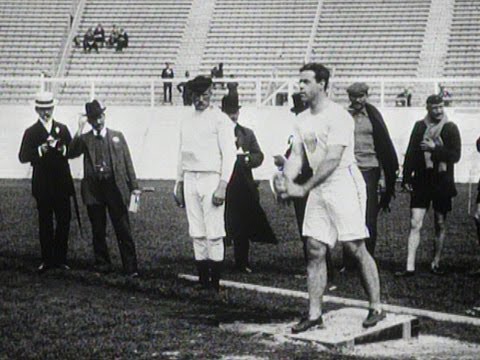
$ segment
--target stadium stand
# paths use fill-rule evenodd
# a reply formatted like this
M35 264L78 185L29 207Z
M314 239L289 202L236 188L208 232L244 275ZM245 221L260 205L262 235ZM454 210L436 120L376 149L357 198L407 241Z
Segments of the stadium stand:
M453 17L450 32L444 75L446 77L457 77L461 78L480 77L480 47L478 46L480 39L480 2L473 0L456 0L453 11ZM480 84L473 82L447 82L442 84L447 87L452 94L452 101L457 105L465 105L478 104L478 100L480 96Z
M207 73L220 62L224 62L224 76L251 77L269 79L273 76L280 77L290 77L297 73L299 66L303 63L319 2L318 0L246 0L242 1L222 0L217 0L211 23L200 69L201 73ZM240 101L254 101L254 83L240 86Z
M187 69L193 75L209 72L222 61L224 65L224 77L251 78L262 80L262 101L283 83L276 78L295 79L300 65L309 60L323 62L333 70L334 80L331 92L336 100L346 104L346 87L352 78L368 78L371 91L371 101L394 107L397 95L408 87L413 90L415 107L421 104L420 99L433 90L433 83L412 83L402 79L417 79L442 76L453 79L480 77L478 41L480 37L480 4L473 0L216 0L203 1L212 10L202 12L194 0L0 0L0 76L19 80L0 81L0 103L25 103L39 86L38 77L42 71L48 76L65 76L69 81L57 87L61 104L79 104L89 98L92 89L89 78L104 79L95 83L96 96L116 104L159 104L163 98L160 74L166 61L171 62L179 79ZM102 23L107 37L113 24L126 29L130 37L129 48L120 53L104 48L98 53L86 53L70 44L71 48L60 67L59 63L70 23L71 6L79 1L83 4L80 16L75 18L72 33L82 37L87 29ZM441 83L453 94L455 106L471 106L479 103L479 83L447 81ZM241 84L239 89L241 103L258 101L254 81ZM432 53L440 71L434 74L429 71ZM440 43L436 29L443 25L442 46L428 46L433 43ZM442 23L438 8L449 14ZM36 77L35 81L23 82L22 77ZM382 99L380 81L386 79ZM218 101L224 91L219 89L215 96ZM155 99L151 98L151 86L155 88ZM173 102L180 104L177 92ZM388 79L396 79L396 83L388 83ZM206 27L200 31L199 24Z
M430 8L431 0L407 0L403 1L389 0L324 0L311 54L312 60L321 62L329 66L336 78L351 77L366 77L370 78L393 77L417 77L417 70ZM334 98L338 101L347 102L345 88L349 84L344 83L332 88ZM387 102L393 105L395 96L402 91L402 87L396 86L390 86L386 91ZM378 85L371 87L371 97L374 102L379 102L380 90Z
M69 31L71 0L1 0L0 8L0 76L11 77L24 76L33 76L38 77L42 72L50 76L54 73L57 60L64 40ZM31 100L31 95L38 86L32 83L7 83L2 81L0 84L1 102L13 103Z
M87 0L77 34L83 37L89 26L93 28L100 22L103 26L107 38L112 25L125 29L129 35L129 47L119 54L113 49L103 48L97 53L84 53L82 48L74 48L67 64L66 77L101 77L110 78L127 77L134 78L155 77L159 78L166 61L175 64L181 39L185 30L186 20L191 6L192 0ZM107 99L109 103L128 104L148 104L150 100L150 83L139 84L131 83L99 85L95 88L96 95L100 98ZM90 88L87 84L74 84L65 86L60 95L60 101L71 103L81 103L88 99ZM160 89L161 83L155 85Z

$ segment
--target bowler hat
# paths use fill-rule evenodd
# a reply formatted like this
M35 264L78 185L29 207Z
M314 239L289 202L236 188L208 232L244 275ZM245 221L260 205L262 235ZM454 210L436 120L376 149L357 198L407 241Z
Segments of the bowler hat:
M95 100L91 101L93 102L87 102L85 106L86 112L86 116L90 119L96 119L100 117L104 112L106 109L106 107L102 107L102 106L99 101Z
M186 86L192 93L197 94L201 94L208 90L212 85L213 83L211 78L206 76L200 75L194 78L194 79L187 82Z
M232 114L237 112L241 107L240 105L239 107L239 101L237 96L230 96L226 95L222 100L222 106L221 110L225 113L228 114Z
M347 88L347 93L350 95L366 95L368 94L368 90L369 88L367 84L363 82L357 82L355 83L354 83Z
M57 104L57 100L53 98L53 92L42 91L37 93L36 93L35 97L34 106L38 108L49 108L53 107Z

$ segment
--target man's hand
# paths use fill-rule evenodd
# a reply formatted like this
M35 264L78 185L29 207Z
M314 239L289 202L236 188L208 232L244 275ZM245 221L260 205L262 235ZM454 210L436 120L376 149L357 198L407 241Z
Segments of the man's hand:
M436 145L433 139L427 138L420 143L420 148L424 151L432 151L434 150Z
M142 191L140 189L136 189L132 191L132 194L136 196L137 196L141 195Z
M48 142L46 142L42 144L39 147L39 148L42 154L46 154L47 153L49 149L49 145Z
M402 183L402 190L405 192L412 192L413 190L412 185L409 183Z
M274 160L274 165L278 168L282 168L284 165L286 161L286 158L282 155L275 155L273 156Z
M214 206L220 206L224 203L226 195L227 182L220 180L219 184L218 184L217 188L213 194L212 198L212 202Z
M286 179L287 190L286 194L290 197L295 197L302 198L306 196L307 195L307 191L306 190L303 186L296 184L291 180L290 179Z
M175 185L173 195L174 195L174 199L178 207L183 208L185 207L184 190L184 182L182 181L177 181Z
M85 126L88 121L88 119L85 115L81 114L79 114L78 121L78 126L77 135L81 135Z
M277 196L281 196L282 194L286 193L287 190L286 179L283 173L276 173L273 178L273 189L275 193Z

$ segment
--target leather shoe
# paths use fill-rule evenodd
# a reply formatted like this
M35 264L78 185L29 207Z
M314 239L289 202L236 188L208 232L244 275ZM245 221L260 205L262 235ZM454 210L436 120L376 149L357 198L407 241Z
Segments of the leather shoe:
M58 264L56 267L61 270L68 271L72 269L66 264Z
M393 274L397 277L413 277L415 274L415 270L411 271L409 270L405 270L403 271L398 271Z
M432 263L430 272L436 275L445 275L445 270L438 265L436 265Z
M44 273L51 268L49 267L51 266L46 265L48 264L42 263L38 266L37 271L38 274L42 274Z
M378 322L386 318L386 313L382 310L369 309L369 312L366 319L363 321L362 326L365 328L367 328L375 326Z
M323 321L321 314L317 319L311 320L307 318L302 319L299 323L295 324L291 329L292 334L297 334L308 330L316 327L317 328L324 328Z

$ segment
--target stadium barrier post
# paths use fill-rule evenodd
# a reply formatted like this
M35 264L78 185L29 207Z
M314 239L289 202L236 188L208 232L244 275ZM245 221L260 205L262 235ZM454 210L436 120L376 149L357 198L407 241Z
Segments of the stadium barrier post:
M381 88L380 101L380 107L382 108L384 107L385 97L385 83L383 79L382 79L380 83Z
M95 97L95 83L92 79L90 90L90 96L91 102Z
M257 79L256 81L255 79L255 83L256 99L256 105L258 108L261 104L261 80Z

